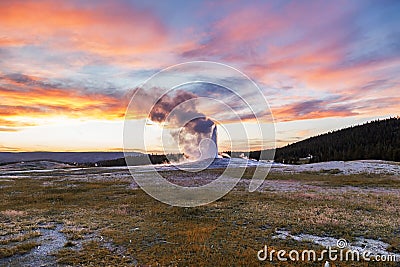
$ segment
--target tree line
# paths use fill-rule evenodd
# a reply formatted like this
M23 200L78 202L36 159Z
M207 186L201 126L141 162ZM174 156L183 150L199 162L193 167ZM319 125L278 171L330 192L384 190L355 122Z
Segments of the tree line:
M302 162L343 161L369 159L400 161L400 117L396 117L382 120L377 120L361 125L351 127L323 134L313 137L276 149L275 158L276 162L297 164Z

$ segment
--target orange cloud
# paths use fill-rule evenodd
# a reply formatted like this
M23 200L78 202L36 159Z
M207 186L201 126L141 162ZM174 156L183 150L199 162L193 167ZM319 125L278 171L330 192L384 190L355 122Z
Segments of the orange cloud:
M0 132L12 132L17 131L22 127L33 126L36 124L23 122L19 121L16 121L4 119L0 117ZM1 112L0 115L1 116L2 116Z
M59 115L76 118L90 118L111 120L115 119L119 119L123 117L128 99L123 96L112 96L96 93L85 93L84 90L76 88L66 88L58 87L36 77L22 75L17 78L1 77L0 82L0 97L2 100L2 105L0 105L0 124L5 127L22 127L34 125L19 120L23 118L44 117L59 116Z
M309 119L313 119L331 117L338 117L353 116L358 114L352 110L352 106L344 104L335 104L329 103L332 101L320 100L308 100L310 101L296 102L276 108L272 108L273 114L277 121L289 121Z
M151 13L146 10L136 9L130 5L126 6L116 5L112 2L106 3L96 2L96 5L86 5L82 3L71 1L56 2L52 1L2 1L0 5L2 12L0 19L0 30L8 39L0 39L0 45L4 46L16 44L27 44L42 45L64 50L74 49L108 56L125 55L136 55L160 49L160 45L166 41L166 31L162 23Z

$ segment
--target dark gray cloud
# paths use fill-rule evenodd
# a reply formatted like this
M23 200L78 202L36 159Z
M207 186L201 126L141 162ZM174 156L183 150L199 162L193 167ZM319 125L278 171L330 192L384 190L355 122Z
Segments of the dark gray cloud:
M199 147L200 143L203 138L210 138L213 127L216 124L204 114L197 111L196 105L196 101L189 101L194 100L199 97L193 93L180 90L176 90L169 94L163 95L156 103L153 107L149 115L150 119L153 121L161 123L168 120L168 123L172 123L172 126L180 129L172 132L172 136L176 139L183 148L185 154L190 157L198 158L200 154Z

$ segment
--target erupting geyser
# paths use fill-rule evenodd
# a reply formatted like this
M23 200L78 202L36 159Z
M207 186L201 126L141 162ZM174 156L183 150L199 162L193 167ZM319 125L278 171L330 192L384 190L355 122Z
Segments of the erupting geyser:
M218 152L217 137L217 126L215 123L214 125L212 134L211 139L215 145L215 154L214 158L218 158Z
M213 159L218 158L217 133L217 127L215 123L203 113L198 111L196 107L198 96L194 93L178 90L169 95L163 95L156 103L148 116L152 121L161 123L166 122L169 127L178 129L171 132L172 137L176 140L186 157L192 160L196 160Z
M199 149L200 155L195 159L197 160L201 160L212 159L218 158L217 134L217 127L214 123L212 126L211 135L202 139L199 144Z

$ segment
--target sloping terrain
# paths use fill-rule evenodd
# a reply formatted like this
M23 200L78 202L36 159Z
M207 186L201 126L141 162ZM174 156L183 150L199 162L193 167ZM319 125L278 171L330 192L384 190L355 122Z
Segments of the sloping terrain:
M298 163L305 159L311 162L332 161L342 161L372 159L381 160L400 161L400 117L374 121L365 124L327 133L306 139L284 147L276 149L275 158L276 162L289 163Z

